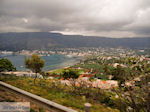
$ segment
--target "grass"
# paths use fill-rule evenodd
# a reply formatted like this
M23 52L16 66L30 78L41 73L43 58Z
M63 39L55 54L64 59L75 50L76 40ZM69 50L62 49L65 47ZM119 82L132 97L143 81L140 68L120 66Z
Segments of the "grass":
M0 77L1 80L5 81L5 82L22 89L37 95L52 101L56 102L65 106L70 107L74 109L80 111L78 112L83 112L84 110L84 103L88 102L92 104L91 112L120 112L116 109L113 109L103 104L96 102L95 101L91 99L87 99L84 95L77 95L69 94L68 90L69 91L70 91L69 89L62 85L57 85L59 86L54 85L53 80L51 80L37 79L36 84L35 86L32 78L15 77L11 77L3 78L5 77Z
M62 69L58 69L47 72L47 73L52 74L59 74L63 73L64 69L63 67ZM79 74L83 74L84 72L84 70L80 69L66 68L69 69L74 70L78 72Z
M47 72L53 74L54 73L58 74L62 73L64 69L57 69Z
M86 63L88 64L80 64L73 66L75 67L79 67L87 69L102 69L103 66L102 66L98 64L90 64Z

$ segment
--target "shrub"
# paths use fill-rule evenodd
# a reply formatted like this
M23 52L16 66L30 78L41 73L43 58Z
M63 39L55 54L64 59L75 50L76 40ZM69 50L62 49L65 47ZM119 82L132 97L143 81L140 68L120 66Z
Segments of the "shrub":
M4 59L0 59L0 72L7 71L15 71L16 69L13 65L10 60L3 58Z
M72 78L73 79L77 79L79 77L79 73L77 71L73 70L64 70L61 76L65 79Z

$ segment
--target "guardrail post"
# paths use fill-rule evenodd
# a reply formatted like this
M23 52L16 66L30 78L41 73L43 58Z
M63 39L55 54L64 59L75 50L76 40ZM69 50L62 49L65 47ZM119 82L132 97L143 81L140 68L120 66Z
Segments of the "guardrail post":
M85 112L90 112L91 106L93 106L89 103L86 103L84 104L85 108Z

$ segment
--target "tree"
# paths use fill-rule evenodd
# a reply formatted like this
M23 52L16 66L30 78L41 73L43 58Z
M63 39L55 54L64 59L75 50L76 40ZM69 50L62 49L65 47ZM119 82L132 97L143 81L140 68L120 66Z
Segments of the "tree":
M36 73L36 75L34 79L34 84L37 77L37 73L41 73L42 69L43 68L45 63L43 59L41 59L38 55L34 54L30 57L25 59L25 64L26 68L30 69L32 72Z
M12 64L10 60L3 58L1 59L0 60L0 72L7 71L16 71L16 69L13 64Z
M71 70L64 70L62 76L64 79L72 78L73 79L77 79L79 77L79 73L75 72L77 71Z
M119 85L123 84L127 79L128 81L128 79L130 75L130 70L127 70L127 68L124 68L119 65L118 64L117 68L113 69L111 72L111 73L113 77L112 79L114 80L118 80L119 81Z
M150 112L150 85L149 81L150 83L150 74L145 74L140 80L140 81L135 82L135 84L130 86L124 85L124 87L120 87L117 89L115 89L116 94L120 97L119 98L120 102L116 103L119 108L121 112Z

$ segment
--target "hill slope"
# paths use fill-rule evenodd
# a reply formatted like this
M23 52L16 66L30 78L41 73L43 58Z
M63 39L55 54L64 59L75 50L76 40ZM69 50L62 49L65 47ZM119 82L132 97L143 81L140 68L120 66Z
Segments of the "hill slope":
M90 36L72 35L63 35L58 33L40 32L27 32L23 33L0 33L0 50L20 50L25 49L29 50L38 49L48 49L56 47L76 47L74 48L81 47L121 47L119 46L130 48L150 48L150 38L110 38L100 37Z

